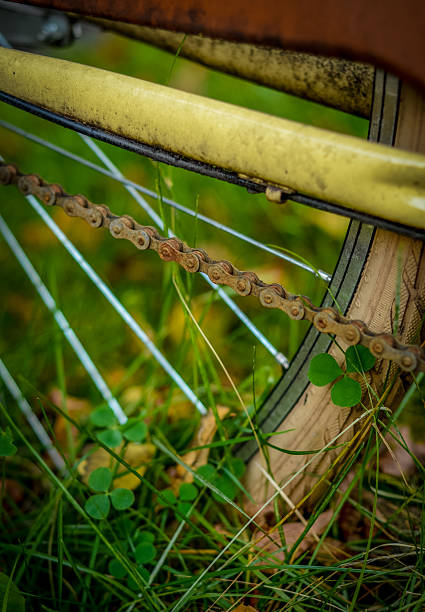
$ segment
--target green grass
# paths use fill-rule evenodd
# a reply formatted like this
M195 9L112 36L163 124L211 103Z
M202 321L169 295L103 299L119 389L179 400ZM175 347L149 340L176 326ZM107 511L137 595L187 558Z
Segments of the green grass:
M281 373L274 361L200 281L159 260L154 253L143 253L56 210L51 214L215 415L222 404L231 408L233 417L218 421L217 433L209 446L208 467L191 468L185 455L199 424L199 416L118 317L14 189L3 189L1 211L127 414L147 423L146 442L153 449L143 475L126 459L125 450L106 449L113 479L119 467L136 479L135 501L123 511L111 506L107 519L95 519L87 502L97 492L82 474L103 443L96 438L101 428L88 416L105 405L4 242L0 241L0 354L65 459L68 471L62 476L53 469L12 397L0 386L0 430L8 429L18 453L0 459L3 484L0 523L0 602L7 591L9 599L1 611L10 609L19 589L29 610L233 610L241 603L262 610L423 610L424 481L419 449L409 451L409 477L386 474L383 435L388 432L398 449L405 445L399 429L404 419L415 422L423 408L423 381L412 387L392 416L375 399L359 421L359 432L351 444L342 444L337 472L315 504L301 518L276 494L272 512L253 517L252 502L243 482L243 465L235 459L235 445L256 435L266 453L274 438L252 430L248 422ZM239 189L176 169L161 167L132 154L102 145L125 175L184 204L237 227L248 234L265 241L299 253L318 268L333 270L347 223L291 203L280 208ZM366 122L198 67L178 57L170 74L173 57L144 45L110 36L60 52L62 56L149 79L307 123L365 136ZM145 224L149 221L122 187L50 152L1 130L2 154L27 172L39 172L45 179L63 184L69 193L83 193L96 202L105 202L114 212L131 214ZM241 269L253 269L268 280L279 280L291 291L302 291L318 302L325 290L312 277L210 230L164 208L167 223L191 245L205 245L213 257L230 259ZM252 319L282 351L292 357L307 326L258 307L254 300L237 298ZM79 136L2 105L3 117L96 161ZM330 509L329 520L308 548L296 556L296 547L305 541L312 524ZM181 302L183 297L234 382L240 397ZM180 486L175 472L186 467L193 477L192 487ZM264 532L278 543L275 555L264 549ZM83 416L74 412L73 396L85 401ZM62 400L52 402L52 389L59 389ZM306 464L316 456L306 455Z

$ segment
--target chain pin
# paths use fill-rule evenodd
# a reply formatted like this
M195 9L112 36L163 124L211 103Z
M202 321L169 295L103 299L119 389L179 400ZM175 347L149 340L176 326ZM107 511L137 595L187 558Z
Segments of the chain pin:
M379 356L384 352L384 346L381 341L377 340L373 340L370 344L369 349L370 347L370 350L374 355Z
M415 356L410 353L408 353L401 358L401 362L400 363L403 369L407 371L412 371L416 368L417 364L417 361Z
M134 239L132 238L133 241L137 248L142 249L140 250L145 250L149 247L150 243L150 236L145 231L141 230L137 230L134 234Z
M111 222L109 226L110 233L116 238L120 238L124 233L126 229L128 229L121 219L119 218L112 221Z
M344 335L345 339L349 344L353 345L358 344L361 338L360 331L356 328L352 326L349 326L345 331Z
M250 294L252 289L251 283L249 279L247 278L239 278L236 283L235 289L240 295L244 295L245 296Z
M200 266L200 261L197 255L193 253L186 253L182 259L181 263L186 270L191 273L194 273L198 271Z

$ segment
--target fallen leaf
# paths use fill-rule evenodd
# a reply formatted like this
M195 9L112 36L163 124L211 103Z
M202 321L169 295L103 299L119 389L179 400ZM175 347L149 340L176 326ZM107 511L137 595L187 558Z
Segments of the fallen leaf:
M129 443L124 452L123 459L142 477L145 473L151 461L155 454L156 448L153 444L148 443L144 444L133 443ZM108 452L102 448L98 448L78 465L78 471L84 481L87 485L90 474L96 469L100 467L109 467L114 471L116 462ZM117 474L124 474L113 479L113 488L124 488L134 490L141 484L141 480L134 474L128 471L126 467L119 463L117 470ZM121 447L114 449L117 454L120 454Z
M71 418L78 422L89 416L92 409L91 405L87 400L80 398L67 395L66 400L66 404L64 404L62 390L55 388L50 391L48 397L52 403L62 408L65 408ZM57 414L53 427L56 439L63 452L69 454L69 442L74 446L78 446L79 433L77 428L73 425L61 414ZM67 436L70 435L71 440Z
M211 408L207 412L201 419L200 424L191 444L192 447L196 447L208 445L212 442L218 427L215 416ZM190 451L183 456L182 460L195 471L202 465L205 465L208 461L210 449L208 448L201 449ZM181 476L185 482L193 482L193 475L179 464L177 467L177 474ZM222 406L217 406L218 419L223 420L230 412L230 408Z
M305 527L303 523L298 521L287 523L282 526L286 544L285 550L282 549L282 543L279 532L277 529L267 535L262 535L259 540L260 532L258 531L254 532L252 540L256 548L266 552L270 553L277 562L281 562L285 559L287 552L291 550L300 536L304 533ZM321 535L328 524L333 514L332 509L320 514L320 515L297 547L292 556L292 560L296 558L306 551L313 545L317 544L317 538Z
M328 566L334 565L336 560L341 561L347 558L351 555L346 551L344 543L340 541L330 537L326 537L323 541L317 552L316 559L321 564Z
M206 415L202 416L200 423L191 443L191 447L197 447L206 445L211 443L217 430L217 423L212 409L209 409ZM167 469L167 473L170 479L170 487L177 496L181 483L191 483L195 480L193 474L184 468L180 463ZM192 450L181 457L183 462L195 471L202 465L207 464L210 448L203 448L205 449ZM230 414L230 408L222 406L217 406L217 413L220 421Z
M247 498L246 497L244 505L244 509L247 514L252 517L252 516L256 515L255 522L259 525L264 529L269 529L276 524L276 516L273 501L269 502L266 507L263 507L263 504L252 501Z
M257 612L257 609L249 605L241 604L240 603L237 607L232 609L232 612Z
M9 512L15 506L19 506L23 501L25 497L25 491L21 484L17 480L7 478L0 480L0 495L2 499L2 504L5 509Z
M415 472L417 468L412 457L400 444L395 441L393 437L388 435L386 441L392 452L386 446L381 454L379 465L381 471L388 475L399 477L403 474L405 477L410 476ZM410 428L405 425L400 427L400 432L407 446L415 457L422 462L425 460L425 444L413 441Z

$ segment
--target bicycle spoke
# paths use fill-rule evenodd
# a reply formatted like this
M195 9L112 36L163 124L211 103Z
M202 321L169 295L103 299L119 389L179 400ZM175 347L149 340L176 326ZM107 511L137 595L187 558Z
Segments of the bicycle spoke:
M64 470L65 465L64 461L52 442L41 422L35 414L19 388L7 369L2 359L0 357L0 376L9 392L15 400L40 442L47 452L56 468L60 471Z
M201 275L227 305L238 317L260 342L286 370L289 366L289 362L286 356L279 352L265 336L260 331L230 297L226 294L224 290L211 281L207 274L201 273ZM124 178L119 170L108 157L91 138L80 134L81 137L91 149L111 171L117 179ZM157 214L132 186L126 185L127 190L151 218L157 224L161 230L164 230L164 224L161 218ZM168 229L168 236L174 236L174 234Z
M125 308L81 254L78 250L62 231L55 222L41 206L33 195L26 197L32 207L48 226L76 262L82 269L111 305L150 352L193 405L194 405L201 414L206 414L206 409L204 405L152 341L146 333Z
M38 293L47 308L53 315L56 322L100 393L121 424L126 422L127 418L116 398L114 398L109 388L90 357L78 338L74 331L70 326L62 311L58 309L55 300L43 282L1 215L0 216L0 232Z

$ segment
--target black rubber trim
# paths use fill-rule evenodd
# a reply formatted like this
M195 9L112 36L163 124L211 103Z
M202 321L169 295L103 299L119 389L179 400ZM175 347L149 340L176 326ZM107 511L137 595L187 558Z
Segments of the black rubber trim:
M236 185L245 188L251 193L265 193L266 185L241 177L237 173L182 156L178 154L145 144L90 125L81 123L70 118L40 107L4 92L0 90L0 100L16 107L69 129L76 131L112 145L131 151L151 159ZM425 231L405 225L386 220L341 206L320 200L303 194L295 193L290 196L289 200L327 212L350 218L356 221L425 241Z

